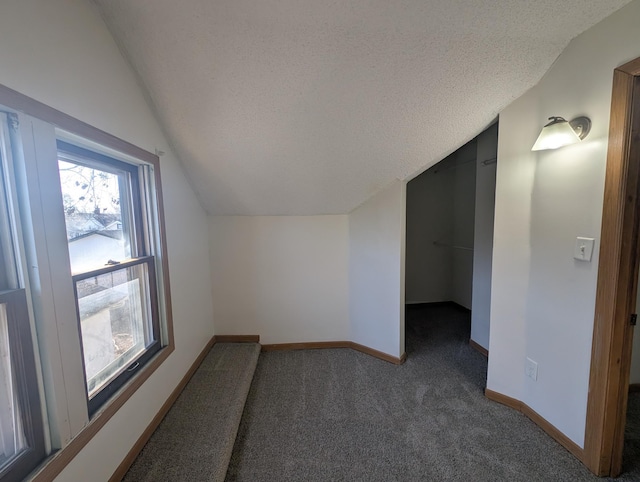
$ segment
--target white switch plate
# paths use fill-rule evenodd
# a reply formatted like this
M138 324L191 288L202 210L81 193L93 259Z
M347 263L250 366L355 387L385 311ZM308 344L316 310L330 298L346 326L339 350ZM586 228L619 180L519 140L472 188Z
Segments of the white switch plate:
M530 378L535 381L537 381L538 371L538 364L534 361L531 359L527 357L526 359L525 370L525 374Z
M591 262L593 252L594 244L594 238L577 237L574 249L574 259L581 261Z

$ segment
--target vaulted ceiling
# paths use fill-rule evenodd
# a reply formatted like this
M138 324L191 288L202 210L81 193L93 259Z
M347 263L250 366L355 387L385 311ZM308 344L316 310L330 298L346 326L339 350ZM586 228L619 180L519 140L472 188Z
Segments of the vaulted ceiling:
M396 178L403 179L434 164L482 131L507 105L537 83L571 39L625 4L630 0L213 0L95 0L113 35L146 87L150 100L205 209L212 214L269 215L345 214Z

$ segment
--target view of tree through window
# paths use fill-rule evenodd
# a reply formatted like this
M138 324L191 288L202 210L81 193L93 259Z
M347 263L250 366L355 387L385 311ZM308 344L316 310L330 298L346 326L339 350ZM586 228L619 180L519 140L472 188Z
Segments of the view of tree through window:
M144 256L142 222L137 167L103 155L59 141L58 165L70 260L80 324L86 384L90 413L98 407L128 376L160 347L157 313L154 257Z
M59 164L60 180L62 189L64 209L72 272L76 273L106 265L111 261L120 261L132 257L130 243L123 233L123 202L127 202L123 192L123 175L113 173L60 159Z

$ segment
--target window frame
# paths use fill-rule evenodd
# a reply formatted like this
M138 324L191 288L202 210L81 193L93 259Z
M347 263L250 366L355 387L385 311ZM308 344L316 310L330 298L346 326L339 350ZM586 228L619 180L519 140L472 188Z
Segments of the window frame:
M167 242L164 211L160 159L161 152L152 153L38 101L10 88L0 84L0 106L8 112L30 117L51 126L56 130L57 138L68 141L87 142L87 147L101 146L108 151L122 154L150 167L151 173L145 171L141 179L154 195L141 202L151 202L149 209L154 229L152 234L156 256L155 268L158 281L158 304L162 321L161 330L162 349L128 381L79 429L75 429L67 424L68 436L60 434L61 444L51 454L41 467L31 474L32 482L50 481L59 475L68 464L89 442L129 399L165 361L175 349ZM64 407L53 410L61 418ZM74 401L63 398L65 403L69 406ZM24 182L32 188L32 182L27 178ZM24 145L25 152L35 147ZM42 207L37 216L43 217Z
M58 139L56 143L58 154L58 158L75 165L94 169L120 176L124 173L125 179L119 178L120 193L129 202L121 203L123 219L123 235L128 238L130 245L130 257L113 264L78 272L72 272L72 276L81 349L83 356L83 369L85 373L88 412L90 417L140 369L144 367L149 361L162 347L155 266L155 257L150 252L148 233L145 224L142 187L139 178L140 165L131 164L107 155ZM77 285L79 281L142 264L147 266L149 294L143 301L149 304L153 340L138 357L134 359L127 369L122 370L96 393L91 396L86 377L86 366L84 366L84 347Z
M17 406L24 436L26 447L23 451L13 456L4 467L0 468L0 480L5 481L21 480L39 464L45 457L47 446L41 401L39 363L34 344L35 335L27 299L27 283L25 279L20 250L21 241L19 221L20 215L16 197L13 173L13 145L8 126L15 120L9 114L1 113L3 118L0 122L0 293L0 304L5 306L10 369L12 377L12 384L17 396Z
M18 401L27 447L24 451L17 455L7 466L0 470L0 479L4 482L19 481L25 478L45 457L45 449L44 430L36 365L27 305L26 292L23 288L0 291L0 305L4 304L6 308L11 366L15 379L15 385L18 395Z
M87 400L89 415L92 415L114 395L119 389L151 360L162 347L160 336L160 330L154 256L144 256L136 258L132 258L122 262L95 270L83 272L73 276L74 290L78 320L78 328L81 338L82 333L77 290L77 282L134 266L146 265L147 269L149 288L149 302L152 330L154 334L154 340L146 347L144 351L130 363L128 368L123 370L107 384L96 393L93 397L89 398L89 391L87 386ZM84 361L84 348L81 341L81 347Z
M149 254L145 240L144 217L142 213L142 203L141 188L139 177L140 166L128 163L92 150L81 147L58 138L56 143L59 154L72 156L66 162L89 168L94 168L117 175L121 172L125 172L129 177L129 191L131 198L131 206L126 208L133 223L133 236L134 244L131 248L131 258L141 257Z

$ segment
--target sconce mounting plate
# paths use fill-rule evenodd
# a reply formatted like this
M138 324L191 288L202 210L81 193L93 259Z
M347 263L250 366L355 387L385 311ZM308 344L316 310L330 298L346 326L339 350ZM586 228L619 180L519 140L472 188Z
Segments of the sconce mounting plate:
M587 117L581 116L576 118L575 118L569 122L570 126L572 127L580 139L583 140L588 134L591 128L591 120Z

